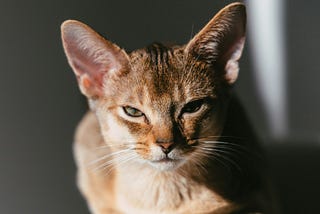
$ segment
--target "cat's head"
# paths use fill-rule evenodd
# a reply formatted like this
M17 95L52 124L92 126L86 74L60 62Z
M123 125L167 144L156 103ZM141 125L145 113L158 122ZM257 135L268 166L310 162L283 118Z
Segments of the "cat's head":
M92 110L96 113L104 139L114 150L128 151L128 156L143 163L148 163L161 170L167 170L177 168L185 163L197 162L207 154L203 152L201 157L199 150L203 149L202 145L205 139L217 139L222 131L226 112L229 89L238 77L238 61L241 55L245 39L246 14L244 5L240 3L234 3L224 8L186 45L169 47L159 44L153 44L145 48L128 53L103 38L85 24L70 20L63 23L62 28L62 41L69 62L77 78L81 91L88 99Z

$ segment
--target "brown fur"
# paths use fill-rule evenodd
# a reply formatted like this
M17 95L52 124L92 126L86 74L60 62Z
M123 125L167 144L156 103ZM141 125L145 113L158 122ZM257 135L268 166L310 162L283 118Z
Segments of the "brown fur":
M255 212L263 210L260 203L262 180L262 165L259 157L260 149L244 119L242 109L231 98L230 88L238 76L238 61L241 55L245 36L245 8L243 4L234 3L221 10L187 45L170 47L157 43L128 54L117 46L104 39L87 26L77 21L67 21L62 26L62 38L67 57L78 79L81 91L88 98L91 109L79 125L76 135L74 148L76 161L78 168L78 185L93 214L120 213L134 214L153 213L180 214L193 213L224 214L246 212ZM126 112L128 107L143 114L135 118ZM227 107L231 99L231 107Z

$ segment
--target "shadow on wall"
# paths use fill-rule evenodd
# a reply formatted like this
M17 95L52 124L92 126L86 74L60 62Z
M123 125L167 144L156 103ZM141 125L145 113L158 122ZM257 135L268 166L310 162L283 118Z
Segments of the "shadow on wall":
M249 20L249 33L252 38L251 42L252 60L255 67L254 72L256 79L256 85L266 113L269 127L269 139L286 139L278 142L268 139L265 145L269 158L270 166L277 190L283 214L320 213L320 209L318 204L320 187L320 146L317 140L319 125L319 103L315 97L319 97L318 89L319 73L317 69L319 64L317 59L319 42L320 29L314 20L319 20L319 16L315 8L319 8L319 3L310 0L307 4L297 0L290 1L264 0L259 1L247 0Z
M280 205L284 214L299 214L304 213L309 214L320 213L319 203L320 161L320 146L315 146L310 143L306 145L307 142L301 142L293 144L290 142L279 142L278 144L274 144L266 148L267 150L271 171L276 187L276 192L278 193Z

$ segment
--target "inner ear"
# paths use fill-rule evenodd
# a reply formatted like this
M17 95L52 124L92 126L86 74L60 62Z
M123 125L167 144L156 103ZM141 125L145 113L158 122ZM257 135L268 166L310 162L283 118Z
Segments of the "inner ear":
M242 53L245 40L246 22L246 10L244 4L240 3L232 3L224 8L213 17L210 21L187 45L185 50L187 55L191 55L194 59L199 60L222 70L221 73L227 83L231 84L234 83L237 78L239 69L238 62Z
M61 34L64 48L68 61L74 72L78 80L79 86L83 94L90 98L95 97L99 97L103 95L103 83L104 79L111 75L118 75L127 68L128 61L128 57L126 53L116 45L106 40L88 26L80 22L72 20L68 20L63 23L61 27Z

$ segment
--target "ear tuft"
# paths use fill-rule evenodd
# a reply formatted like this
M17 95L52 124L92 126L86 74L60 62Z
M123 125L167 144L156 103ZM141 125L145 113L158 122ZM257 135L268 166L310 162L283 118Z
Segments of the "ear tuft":
M89 27L81 22L73 20L67 20L61 26L61 34L63 45L68 61L74 72L78 80L79 86L83 94L90 98L95 97L100 97L103 93L103 81L106 76L115 74L125 68L128 62L128 57L126 53L117 46L106 40Z
M235 82L237 78L239 69L238 62L241 56L245 41L246 21L246 12L245 5L241 3L232 3L218 12L210 21L186 46L186 52L197 60L204 61L204 62L222 70L225 81L229 84L231 84Z

